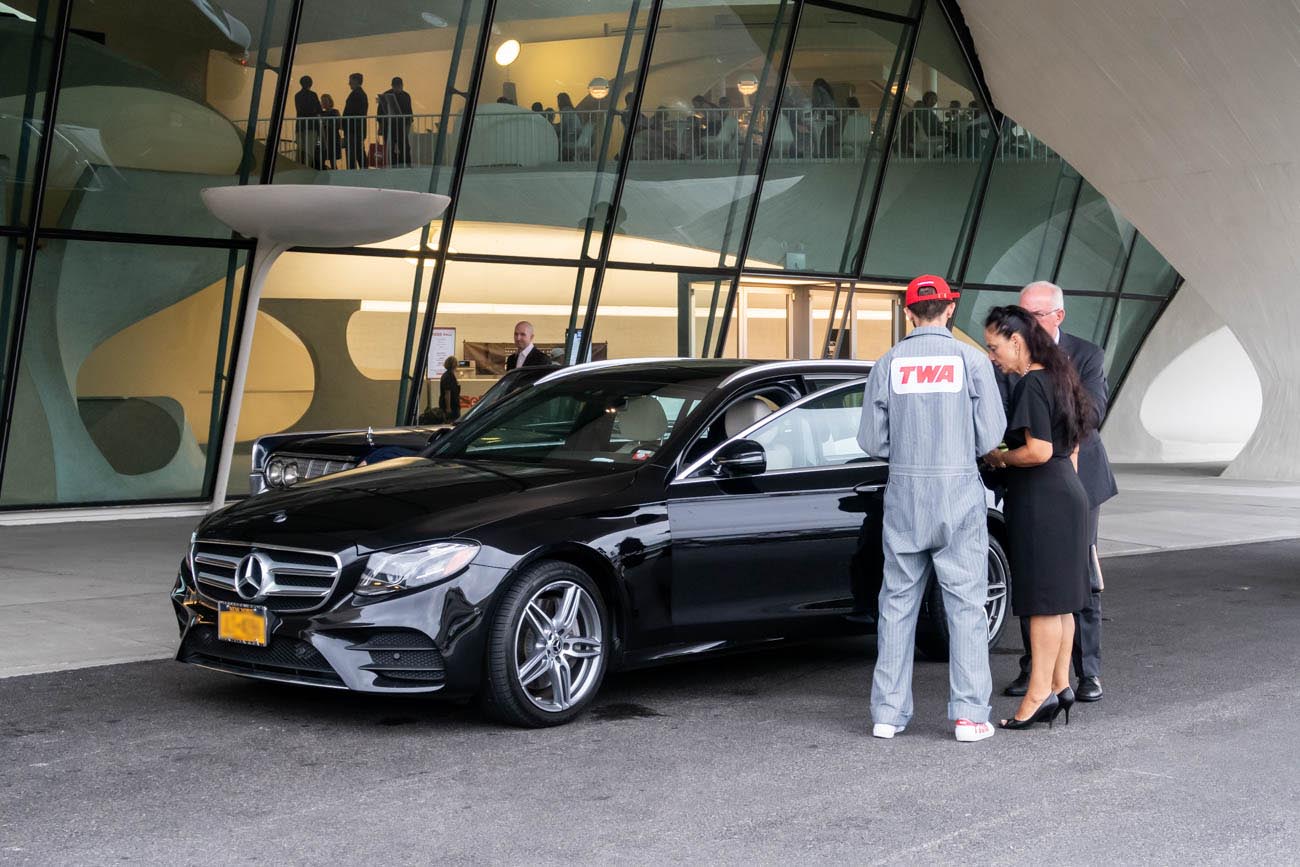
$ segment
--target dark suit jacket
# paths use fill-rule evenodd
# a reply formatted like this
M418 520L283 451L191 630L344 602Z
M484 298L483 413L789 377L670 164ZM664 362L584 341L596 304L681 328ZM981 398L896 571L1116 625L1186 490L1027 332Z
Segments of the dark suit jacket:
M542 350L534 345L524 360L523 366L549 366L553 364L549 356ZM506 370L514 370L518 365L518 353L514 353L509 356L506 363Z
M403 130L409 131L413 121L413 114L411 98L408 92L403 91L399 93L391 89L379 94L376 112L379 117L391 117L391 120L380 121L381 129L385 129L385 124L390 125L386 128L396 133Z
M369 112L369 102L367 94L361 89L350 91L345 101L344 108L342 113L344 117L358 118L346 122L348 134L354 138L365 139L365 117Z
M1090 506L1095 509L1119 492L1098 428L1105 417L1108 404L1108 387L1104 370L1104 352L1098 345L1061 331L1059 345L1074 365L1084 388L1092 398L1095 412L1094 424L1085 434L1080 444L1078 472L1089 498ZM1020 377L999 372L996 378L1008 413L1011 394Z
M298 118L320 117L322 110L322 104L313 90L298 90L294 97L296 114Z

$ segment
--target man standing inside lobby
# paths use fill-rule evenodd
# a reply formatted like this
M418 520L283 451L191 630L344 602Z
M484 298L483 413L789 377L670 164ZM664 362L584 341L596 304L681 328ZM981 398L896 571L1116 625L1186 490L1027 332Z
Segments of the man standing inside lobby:
M529 321L521 321L515 324L513 337L517 352L512 354L507 358L506 369L511 370L524 366L551 365L552 361L545 353L534 346L534 327Z
M369 99L363 88L364 79L362 73L351 73L348 80L349 91L342 114L344 118L345 146L347 153L347 168L352 169L362 169L366 167L366 157L364 152L366 133L366 118L369 112Z
M1080 442L1077 470L1089 499L1089 532L1091 544L1096 546L1100 505L1119 493L1098 428L1105 417L1108 400L1108 387L1104 370L1104 351L1095 344L1065 332L1062 328L1066 316L1063 291L1051 282L1039 281L1028 285L1020 292L1019 303L1056 342L1070 359L1093 402L1095 411L1092 423ZM1099 592L1090 593L1089 605L1075 614L1076 625L1073 654L1073 666L1078 680L1077 701L1096 701L1102 698L1101 671L1101 613ZM1020 659L1020 674L1003 692L1009 696L1024 696L1028 688L1030 659L1027 618L1021 618L1021 632L1025 653ZM999 374L999 384L1008 400L1017 378Z

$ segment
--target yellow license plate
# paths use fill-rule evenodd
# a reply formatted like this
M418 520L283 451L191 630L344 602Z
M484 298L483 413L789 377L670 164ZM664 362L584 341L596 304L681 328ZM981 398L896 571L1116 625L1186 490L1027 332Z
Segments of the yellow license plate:
M221 640L264 647L268 645L269 633L269 621L265 607L246 606L223 602L219 603L217 623L218 638Z

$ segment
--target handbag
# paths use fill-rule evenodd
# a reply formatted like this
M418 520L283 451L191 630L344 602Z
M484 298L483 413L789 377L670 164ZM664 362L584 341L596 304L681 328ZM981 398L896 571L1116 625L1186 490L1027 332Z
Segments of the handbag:
M1092 593L1101 593L1104 589L1104 579L1098 555L1097 546L1095 544L1090 545L1089 552L1088 568L1090 589Z

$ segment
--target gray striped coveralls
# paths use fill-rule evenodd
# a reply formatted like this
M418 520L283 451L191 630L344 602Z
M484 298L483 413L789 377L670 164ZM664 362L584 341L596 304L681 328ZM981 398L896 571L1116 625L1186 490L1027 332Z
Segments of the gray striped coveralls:
M985 489L977 470L977 458L995 448L1005 436L1006 417L991 363L984 353L959 341L944 326L919 326L876 363L867 382L858 442L869 455L890 460L883 521L884 576L879 601L878 650L871 697L872 722L905 726L913 714L911 681L916 624L931 562L941 587L950 635L950 684L949 719L988 722L991 685L987 637L987 526Z

